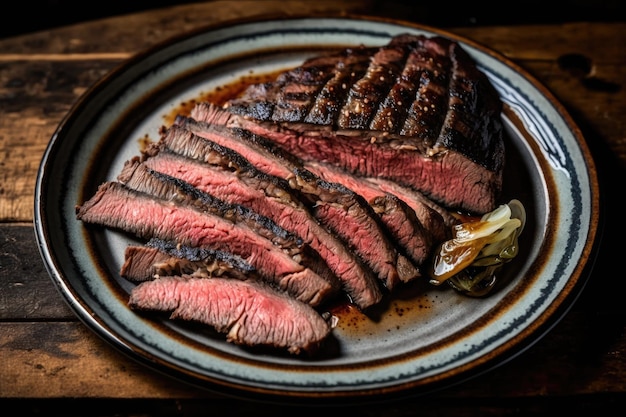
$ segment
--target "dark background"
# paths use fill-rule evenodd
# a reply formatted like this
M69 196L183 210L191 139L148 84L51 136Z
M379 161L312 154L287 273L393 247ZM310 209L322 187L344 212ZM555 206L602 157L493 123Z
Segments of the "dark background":
M400 17L420 23L443 27L486 25L552 23L583 21L625 21L626 13L622 10L626 4L623 0L574 0L568 1L532 0L511 2L507 1L498 2L479 0L430 0L426 1L412 0L375 0L382 16ZM146 0L107 0L94 2L71 0L18 0L4 5L0 20L0 37L9 37L95 19L143 11L149 9L201 2L200 1Z

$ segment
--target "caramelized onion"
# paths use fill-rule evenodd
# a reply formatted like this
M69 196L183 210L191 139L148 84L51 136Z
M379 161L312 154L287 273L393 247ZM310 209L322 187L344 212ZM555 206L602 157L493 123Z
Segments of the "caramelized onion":
M430 284L439 285L447 281L453 288L468 295L479 296L485 295L496 283L495 273L506 263L515 258L519 250L518 243L518 238L524 227L526 220L525 209L519 200L512 200L507 204L503 204L491 212L485 214L479 220L464 222L453 227L453 238L442 243L438 252L434 258L430 275Z

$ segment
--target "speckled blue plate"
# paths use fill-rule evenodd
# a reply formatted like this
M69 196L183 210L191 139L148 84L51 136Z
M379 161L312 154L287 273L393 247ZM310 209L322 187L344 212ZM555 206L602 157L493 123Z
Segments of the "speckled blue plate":
M133 57L92 87L65 117L49 143L38 173L35 200L35 231L46 266L61 294L84 323L118 349L146 365L193 385L251 399L290 402L364 402L428 393L466 380L506 361L535 342L563 316L585 283L598 228L598 186L594 164L582 135L563 108L544 87L502 55L451 33L401 22L361 17L323 18L318 17L237 22L187 34ZM493 82L505 104L504 117L508 155L502 204L515 197L524 204L529 218L520 240L521 254L501 272L499 289L483 300L462 296L447 286L435 287L423 282L385 302L370 319L353 310L344 310L334 334L335 353L311 359L245 349L229 343L220 335L205 326L174 322L159 314L136 314L126 304L132 284L119 277L125 246L132 242L126 236L107 230L89 230L75 218L75 206L89 198L101 182L114 179L127 159L139 154L142 141L158 139L158 130L181 105L245 76L265 74L299 64L305 58L325 48L358 44L381 45L402 32L446 36L461 43Z

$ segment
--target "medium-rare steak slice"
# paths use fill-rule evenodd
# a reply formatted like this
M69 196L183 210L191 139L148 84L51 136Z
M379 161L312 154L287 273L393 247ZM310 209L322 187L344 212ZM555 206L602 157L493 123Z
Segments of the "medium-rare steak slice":
M345 71L363 75L343 88L333 88L332 103L341 103L333 118L311 117L320 106L313 105L306 112L301 101L291 101L285 96L244 93L227 104L229 126L240 127L270 138L299 158L333 163L351 172L367 176L388 178L419 190L445 207L483 214L494 209L502 186L502 176L505 157L501 116L502 104L497 93L484 73L479 70L471 56L457 43L441 37L400 35L379 48L366 48L371 56L364 73L361 60L344 60ZM265 90L279 90L298 83L299 68L295 68L278 77L274 84L266 83ZM332 54L340 66L343 54ZM285 111L290 107L298 107L297 113ZM294 120L293 114L302 114L301 120ZM290 118L283 118L282 114L290 114ZM329 91L323 87L318 92Z
M436 235L435 239L440 242L451 238L450 232L450 228L459 223L459 218L445 208L425 196L420 192L409 187L403 186L395 182L381 178L368 177L366 180L372 183L382 191L396 195L414 209L419 219L425 227Z
M149 240L145 245L130 245L125 250L125 260L120 270L120 275L130 281L139 282L150 280L163 276L186 275L217 277L224 276L241 279L256 279L261 280L254 267L240 257L227 252L205 248L191 247L173 242L154 238Z
M234 223L240 223L245 225L270 241L291 255L304 258L307 246L300 237L284 229L268 218L238 204L230 204L202 191L179 179L150 169L137 158L133 158L126 162L121 172L118 176L118 180L127 187L133 190L151 195L164 200L194 207L199 211L222 217ZM304 259L304 264L312 261Z
M106 182L99 186L95 194L81 206L77 207L77 219L87 223L98 225L127 232L146 240L153 238L176 241L188 246L201 247L225 251L241 257L251 264L264 278L290 293L299 300L316 305L335 297L338 290L337 286L300 263L267 239L241 223L234 223L222 217L208 214L190 206L186 206L132 190L117 182Z
M394 194L383 192L375 185L361 177L349 174L344 170L328 164L312 162L305 165L307 169L327 181L343 184L348 188L363 197L380 217L394 239L399 242L400 246L415 264L421 265L430 257L434 242L432 232L424 228L414 210Z
M230 115L226 112L212 111L215 107L200 103L191 110L191 117L178 116L175 121L175 125L191 132L195 135L230 149L239 154L262 172L284 179L289 180L294 176L294 169L302 167L301 160L286 152L269 139L252 133L244 129L236 129L230 128L221 123L221 117L225 116L226 121Z
M402 215L392 213L394 217L389 218L389 209L404 211L411 210L412 212L404 213L409 225L403 225L406 231L410 227L415 235L411 237L413 243L406 242L403 247L417 246L426 245L429 252L433 244L440 243L451 238L451 227L458 223L458 219L449 211L426 197L419 191L382 178L364 177L353 175L338 167L326 163L314 162L307 162L304 166L321 176L330 180L344 184L367 199L377 212L381 212L384 223L397 223L401 220ZM396 232L396 238L403 240L402 233ZM387 226L391 229L398 226L390 224ZM417 222L409 219L416 216ZM375 204L371 204L371 200L376 200ZM428 236L422 237L423 232ZM424 242L420 244L417 239ZM419 257L418 253L413 255Z
M329 335L332 329L330 321L325 319L312 307L257 281L246 281L224 278L212 278L206 279L183 276L181 277L164 277L151 281L140 283L131 292L128 304L132 309L171 312L170 318L177 320L197 321L211 326L221 333L225 334L228 341L235 344L251 346L267 346L284 349L293 354L314 353Z
M326 279L334 286L339 288L339 281L323 258L310 246L303 241L301 237L285 229L269 218L239 204L231 204L206 193L179 179L150 169L140 162L138 158L133 158L127 162L119 177L121 182L131 189L156 196L167 201L177 202L184 205L192 205L204 212L219 216L236 223L244 224L252 230L269 240L299 262L312 270L320 276Z
M334 235L328 232L294 194L284 180L262 173L233 151L200 138L206 145L206 152L197 152L194 159L173 153L177 150L184 153L193 146L193 134L185 130L174 127L165 134L176 136L179 140L163 140L161 144L189 144L176 149L161 150L154 146L149 149L150 156L142 162L149 168L178 178L203 191L229 202L249 207L258 213L274 220L278 225L297 234L323 257L330 268L340 280L343 288L354 304L364 309L381 301L382 294L373 271L369 268ZM201 147L195 147L196 151L200 151Z
M308 196L314 216L344 240L374 271L390 291L400 282L407 282L420 276L420 271L407 257L403 255L391 240L388 232L370 205L359 195L339 184L324 181L303 167L299 160L265 138L240 129L231 129L221 125L218 121L212 118L213 112L204 113L204 109L211 109L203 103L199 103L191 112L192 117L177 117L177 124L191 131L198 136L232 149L267 174L275 175L288 180L290 185Z
M322 180L306 169L296 169L295 180L303 193L312 193L315 197L315 204L312 209L315 216L323 221L325 225L345 240L355 252L359 254L378 275L388 290L392 290L401 282L409 282L421 276L420 269L396 248L373 209L362 197L341 184Z

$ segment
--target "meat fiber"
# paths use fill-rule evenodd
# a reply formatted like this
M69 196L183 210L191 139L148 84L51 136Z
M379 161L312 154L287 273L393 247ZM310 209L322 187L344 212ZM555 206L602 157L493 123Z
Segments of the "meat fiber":
M164 138L159 144L148 149L149 156L142 162L150 169L176 177L199 189L226 201L248 207L256 212L273 220L282 227L295 233L320 254L340 281L351 302L364 309L381 301L382 294L373 271L369 268L336 236L323 227L288 185L286 181L259 171L246 160L231 150L200 138L195 138L192 133L174 126L166 132ZM194 160L175 152L191 155L185 151L191 148L195 149ZM196 141L206 146L192 146Z
M170 240L194 247L202 247L229 252L241 257L247 261L269 281L291 293L295 297L316 306L337 295L338 286L301 264L269 240L242 224L232 222L220 216L209 215L190 206L186 206L160 199L150 195L132 190L116 182L106 182L101 185L94 196L77 209L77 218L85 222L128 232L142 239L158 238L164 240Z
M422 224L414 209L397 196L391 193L383 191L375 184L362 177L354 176L341 169L331 165L317 162L312 162L305 165L307 169L326 181L343 184L349 189L363 197L380 217L382 222L387 228L392 236L410 259L417 265L423 265L430 256L434 244L442 242L435 239L435 230L431 231ZM443 229L440 223L435 229Z
M132 309L171 312L170 318L177 320L197 321L214 327L217 331L225 334L228 341L239 345L256 346L268 346L284 349L293 354L316 351L332 330L331 323L309 305L296 300L285 293L274 290L258 282L219 278L196 278L189 276L165 277L141 283L131 291L128 303Z

